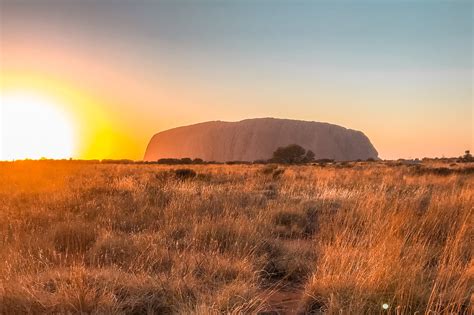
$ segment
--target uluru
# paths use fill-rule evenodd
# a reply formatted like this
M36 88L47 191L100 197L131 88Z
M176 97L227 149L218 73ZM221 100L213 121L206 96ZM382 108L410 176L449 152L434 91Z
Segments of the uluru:
M374 159L378 159L378 153L366 135L360 131L345 128L337 125L319 122L270 118L255 118L236 122L214 121L179 127L160 132L154 135L148 145L144 157L144 161L155 161L162 158L200 158L204 160L221 162L232 161L251 161L268 159L277 148L291 144L296 144L314 152L316 159L333 159L338 161Z

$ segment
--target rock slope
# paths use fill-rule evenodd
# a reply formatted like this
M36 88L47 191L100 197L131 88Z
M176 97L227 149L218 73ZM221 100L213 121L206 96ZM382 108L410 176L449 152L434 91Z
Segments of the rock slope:
M328 158L341 161L374 158L378 158L378 153L370 141L362 132L327 123L284 119L264 118L258 118L233 122L213 121L175 128L155 134L150 141L143 160L152 161L162 158L201 158L207 161L251 161L270 158L277 147L293 144L298 144L305 148L314 151L316 159Z

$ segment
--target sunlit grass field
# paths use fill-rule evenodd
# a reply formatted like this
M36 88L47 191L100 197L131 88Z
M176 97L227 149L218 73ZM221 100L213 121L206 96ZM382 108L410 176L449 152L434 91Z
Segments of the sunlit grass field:
M377 162L364 162L329 165L284 166L280 165L124 165L92 163L32 161L0 164L0 314L82 313L149 314L285 313L378 314L472 313L474 270L473 247L474 175L472 164L411 166ZM295 297L285 306L284 295ZM196 173L177 170L190 168Z

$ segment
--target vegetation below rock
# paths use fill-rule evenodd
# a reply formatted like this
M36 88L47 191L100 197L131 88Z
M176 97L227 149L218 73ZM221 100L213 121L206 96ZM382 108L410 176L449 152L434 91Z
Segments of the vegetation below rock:
M382 162L292 166L276 165L189 165L184 169L164 165L34 162L0 163L0 313L61 313L170 314L255 313L271 309L269 292L280 285L302 287L299 308L304 312L355 313L380 313L383 304L401 314L432 312L443 313L468 313L472 289L472 251L474 187L473 174L468 165L395 165ZM446 167L450 172L437 172Z

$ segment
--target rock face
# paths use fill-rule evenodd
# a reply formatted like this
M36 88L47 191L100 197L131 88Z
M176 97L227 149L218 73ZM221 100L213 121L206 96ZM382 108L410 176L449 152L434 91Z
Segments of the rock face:
M200 158L207 161L251 161L270 158L275 150L279 147L291 144L297 144L314 152L316 159L355 160L360 159L377 158L378 154L368 138L361 132L326 123L270 118L259 118L233 122L211 121L167 130L154 135L149 143L144 157L145 161L154 161L163 158Z

